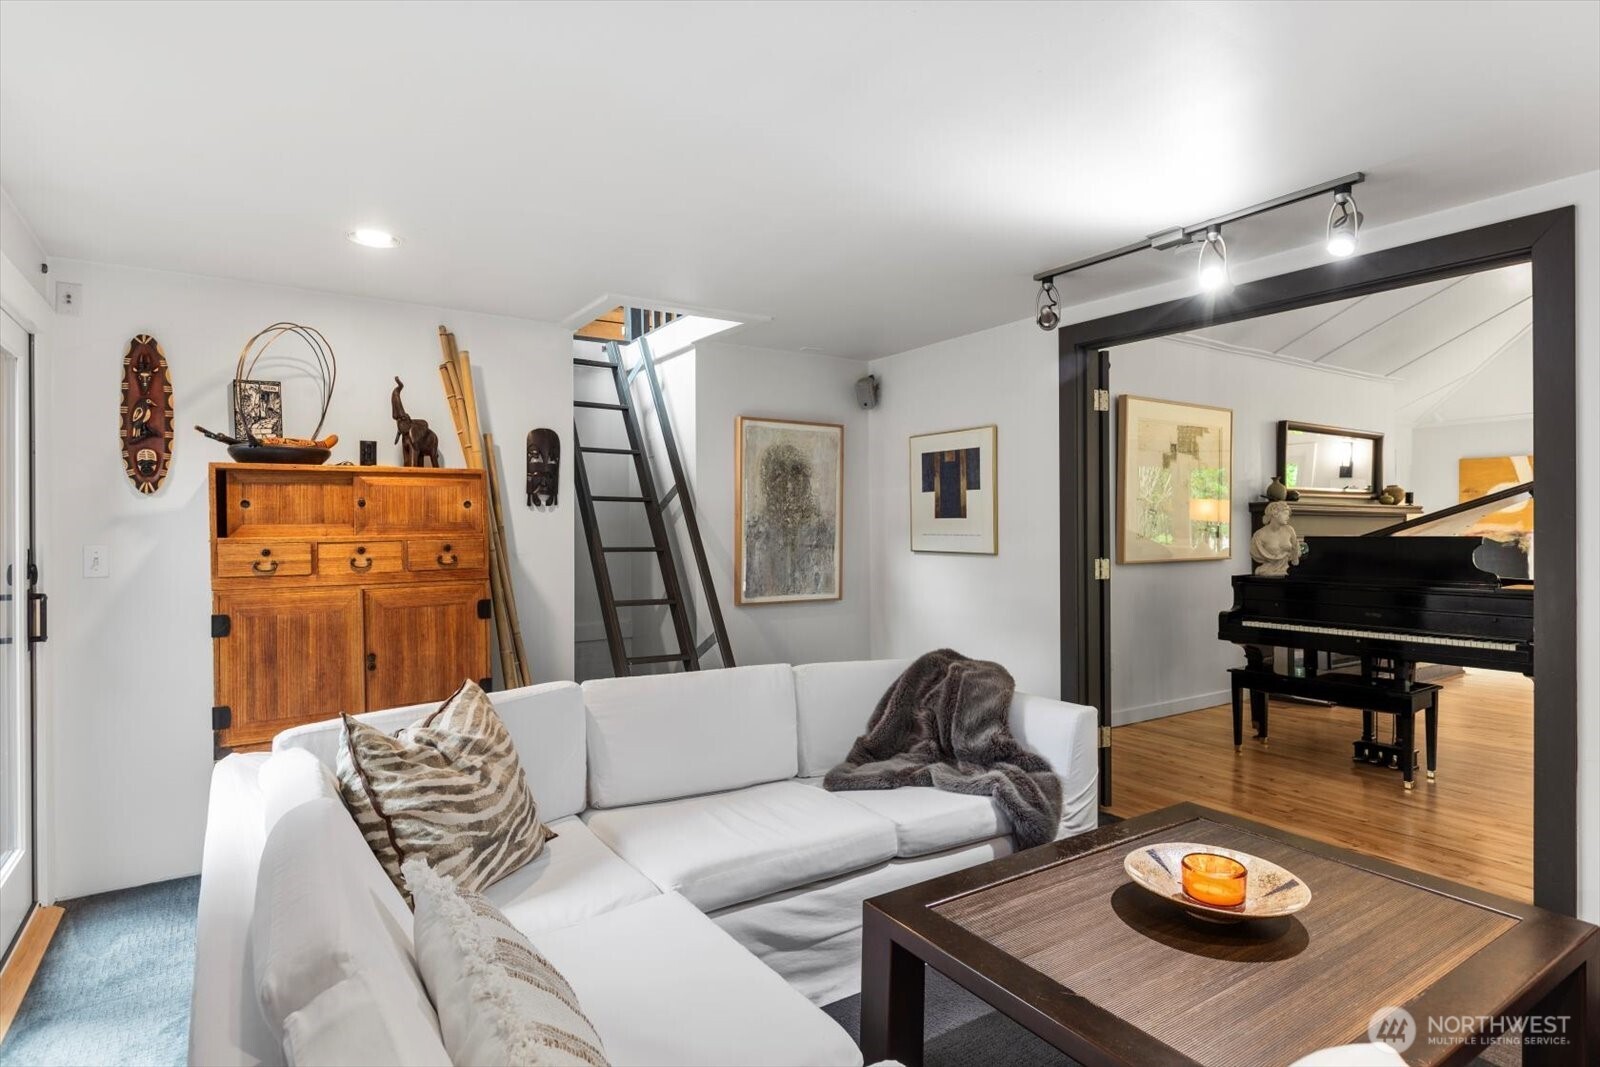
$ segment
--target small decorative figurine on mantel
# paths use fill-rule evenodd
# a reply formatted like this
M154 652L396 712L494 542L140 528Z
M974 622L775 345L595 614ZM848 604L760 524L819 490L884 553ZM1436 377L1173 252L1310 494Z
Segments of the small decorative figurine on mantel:
M396 385L391 395L392 416L397 426L395 442L402 445L402 465L406 467L425 467L429 460L435 468L443 467L437 433L430 428L427 420L411 418L405 409L400 395L404 387L401 378L395 377Z
M1291 566L1298 565L1304 552L1303 542L1289 522L1292 515L1290 505L1284 501L1273 501L1264 508L1263 526L1251 537L1250 556L1258 565L1254 573L1262 577L1286 577Z

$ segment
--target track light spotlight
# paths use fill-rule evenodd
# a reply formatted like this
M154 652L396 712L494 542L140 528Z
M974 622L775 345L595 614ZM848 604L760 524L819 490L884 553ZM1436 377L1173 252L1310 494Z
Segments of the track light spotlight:
M1360 227L1363 217L1357 208L1350 186L1345 186L1335 191L1334 201L1329 214L1326 233L1326 247L1329 254L1339 258L1349 257L1358 249Z
M1048 332L1059 326L1060 319L1058 311L1059 295L1052 279L1045 279L1042 283L1037 302L1036 322L1040 329Z
M1213 226L1208 229L1199 254L1198 267L1198 283L1203 292L1218 292L1231 288L1231 279L1229 274L1226 245L1219 226Z

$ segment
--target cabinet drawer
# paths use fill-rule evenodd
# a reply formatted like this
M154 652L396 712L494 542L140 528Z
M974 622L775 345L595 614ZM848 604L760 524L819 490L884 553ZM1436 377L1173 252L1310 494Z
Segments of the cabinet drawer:
M278 577L301 577L311 574L312 551L310 543L221 540L216 543L216 578L253 577L263 579Z
M486 567L487 553L485 541L477 538L437 538L407 541L405 546L406 568L414 572L464 571L481 571Z
M358 475L355 480L355 528L358 533L395 534L429 531L441 534L482 534L486 527L486 500L482 475L465 472L458 476Z
M347 542L323 542L318 545L318 574L326 578L343 576L396 573L404 570L402 543L394 541L351 541Z

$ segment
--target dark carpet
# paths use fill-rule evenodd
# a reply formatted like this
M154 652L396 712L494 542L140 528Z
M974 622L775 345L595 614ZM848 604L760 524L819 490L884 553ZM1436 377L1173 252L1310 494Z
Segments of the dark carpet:
M187 878L62 902L65 915L0 1050L0 1065L165 1065L186 1063L199 878Z
M1002 1063L1010 1067L1074 1067L1077 1063L979 1000L931 968L925 974L925 1034L924 1067L979 1067ZM823 1007L859 1044L860 996L856 995Z

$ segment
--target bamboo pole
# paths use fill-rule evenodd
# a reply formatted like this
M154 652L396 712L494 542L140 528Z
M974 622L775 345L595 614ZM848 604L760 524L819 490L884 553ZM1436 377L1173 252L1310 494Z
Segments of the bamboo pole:
M497 645L499 649L502 681L510 689L531 683L522 639L506 545L501 494L500 472L492 454L492 435L481 434L469 353L459 350L453 334L442 324L438 329L444 362L439 367L441 380L466 464L470 469L485 470L490 514L488 537L491 594Z
M491 512L495 529L494 543L498 546L498 568L505 593L504 604L514 662L520 686L531 683L515 600L512 574L506 548L501 494L503 487L498 461L494 453L492 435L484 434L482 451L486 459L486 467L491 494Z

